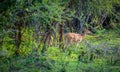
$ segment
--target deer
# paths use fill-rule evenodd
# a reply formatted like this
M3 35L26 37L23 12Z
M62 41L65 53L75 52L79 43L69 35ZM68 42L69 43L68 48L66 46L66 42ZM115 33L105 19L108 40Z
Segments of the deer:
M87 34L91 34L92 32L88 30L85 30L84 33L80 34L71 32L67 33L64 35L65 41L66 46L68 47L73 43L78 43L83 41L86 35Z
M83 41L86 34L91 34L91 31L87 30L85 30L83 34L73 33L74 32L65 33L63 34L65 42L65 46L69 47L72 43L78 43ZM50 34L50 36L49 34L46 40L47 45L52 46L53 45L53 41L54 35ZM41 36L42 36L41 41L42 43L44 41L47 34L46 33L42 33Z

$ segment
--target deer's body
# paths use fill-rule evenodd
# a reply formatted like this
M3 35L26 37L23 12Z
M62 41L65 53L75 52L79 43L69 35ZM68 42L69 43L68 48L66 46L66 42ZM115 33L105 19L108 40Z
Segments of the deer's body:
M66 33L65 36L66 45L69 46L70 44L75 42L76 43L81 42L84 38L85 34L81 34L73 33Z
M85 30L83 34L73 33L69 32L71 33L67 33L64 35L66 43L66 46L69 46L73 43L78 43L84 40L84 38L86 35L87 34L92 34L92 32L88 30Z

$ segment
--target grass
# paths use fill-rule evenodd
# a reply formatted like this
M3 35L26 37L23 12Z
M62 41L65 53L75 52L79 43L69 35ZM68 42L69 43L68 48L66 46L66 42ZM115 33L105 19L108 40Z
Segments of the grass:
M89 35L85 37L84 41L80 43L77 45L73 45L65 52L61 49L58 47L56 47L52 46L47 48L47 51L43 54L40 53L41 47L37 52L35 51L30 51L33 49L29 49L30 46L26 46L22 45L21 52L20 56L16 57L17 56L10 55L0 56L0 72L120 72L120 39L119 35L120 33L117 31L106 31L102 32L98 32L98 34L93 35ZM13 50L11 46L11 51L8 50L8 52L14 51ZM5 47L7 46L2 46ZM32 43L31 44L32 46Z

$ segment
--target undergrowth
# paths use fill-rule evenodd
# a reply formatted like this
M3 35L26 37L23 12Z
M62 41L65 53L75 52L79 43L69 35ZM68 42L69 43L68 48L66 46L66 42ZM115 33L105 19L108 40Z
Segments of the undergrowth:
M119 35L120 33L113 31L104 31L102 32L98 32L98 34L89 35L85 37L84 41L76 45L76 44L71 45L66 51L63 51L62 48L57 47L59 46L51 46L47 47L47 49L44 53L41 53L41 50L42 46L39 46L39 48L37 48L37 51L35 46L37 46L35 42L30 42L30 47L28 42L27 41L28 45L22 44L21 49L20 55L18 56L14 56L14 45L9 44L5 43L2 46L0 52L0 72L120 72L120 39ZM8 39L9 41L9 38Z

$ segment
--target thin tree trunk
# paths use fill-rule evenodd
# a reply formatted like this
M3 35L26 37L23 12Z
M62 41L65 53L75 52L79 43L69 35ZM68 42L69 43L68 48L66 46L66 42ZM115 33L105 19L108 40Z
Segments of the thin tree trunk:
M44 43L43 47L41 51L42 55L46 50L47 49L46 46L47 40L50 34L50 32L49 30L45 36Z
M60 29L59 33L60 35L59 40L60 44L59 47L62 48L63 48L64 44L63 46L63 40L64 28L63 24L60 25Z
M19 53L19 50L21 42L22 33L21 32L21 28L22 24L19 22L16 23L16 25L18 30L17 33L16 37L17 35L16 40L16 49L15 53L18 57Z

